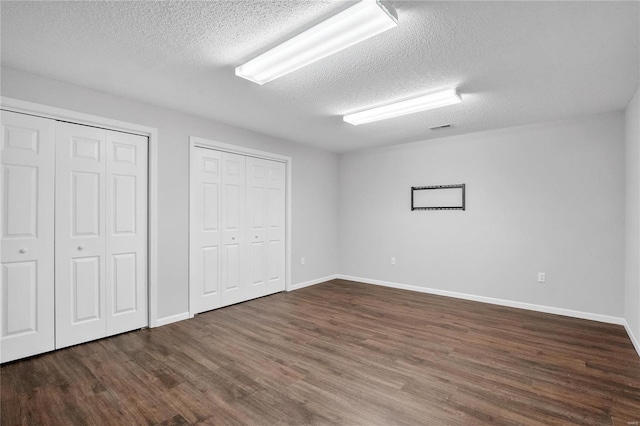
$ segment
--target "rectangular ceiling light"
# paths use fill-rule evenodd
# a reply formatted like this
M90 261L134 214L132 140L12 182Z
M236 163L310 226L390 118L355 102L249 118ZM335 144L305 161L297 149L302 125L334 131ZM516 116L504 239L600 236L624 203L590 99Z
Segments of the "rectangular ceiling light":
M398 102L343 116L344 121L354 125L359 125L423 111L460 103L462 101L461 96L457 89L454 88L423 95Z
M335 15L236 68L236 75L257 83L261 85L344 49L392 28L397 26L397 19L392 10L388 9L377 0L362 0L362 1Z

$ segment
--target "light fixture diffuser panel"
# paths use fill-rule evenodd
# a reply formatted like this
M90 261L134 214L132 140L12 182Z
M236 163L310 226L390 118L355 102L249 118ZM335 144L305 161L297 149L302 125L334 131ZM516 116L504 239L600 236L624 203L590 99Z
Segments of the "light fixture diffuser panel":
M344 121L354 125L359 125L428 110L455 104L461 103L462 99L460 94L457 89L453 88L414 97L401 101L343 116Z
M264 84L344 49L397 26L397 19L387 8L375 0L363 0L354 5L262 54L235 69L236 75L259 84Z

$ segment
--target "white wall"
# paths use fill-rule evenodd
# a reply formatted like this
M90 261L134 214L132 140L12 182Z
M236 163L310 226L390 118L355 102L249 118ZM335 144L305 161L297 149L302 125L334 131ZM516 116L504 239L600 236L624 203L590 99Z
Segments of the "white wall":
M189 135L271 152L292 157L292 255L293 261L292 284L300 283L334 274L337 268L335 248L337 244L337 158L335 154L169 110L12 69L2 67L1 95L28 101L158 128L159 132L159 185L158 216L159 226L158 317L163 318L188 311L188 177ZM300 256L307 257L307 266L300 265Z
M563 121L459 136L345 154L340 157L339 174L339 274L597 314L619 317L623 316L624 268L624 115L617 112ZM410 211L410 187L414 186L467 183L467 211ZM537 284L538 271L546 272L547 284ZM397 266L390 265L391 256L397 257Z
M626 244L624 316L637 344L640 340L640 88L635 94L628 107L625 114L626 178L626 215L625 228ZM640 347L636 349L640 352Z

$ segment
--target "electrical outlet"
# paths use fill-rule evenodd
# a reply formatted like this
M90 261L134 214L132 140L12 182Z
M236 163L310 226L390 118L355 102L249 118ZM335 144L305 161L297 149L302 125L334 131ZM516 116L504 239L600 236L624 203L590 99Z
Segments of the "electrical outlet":
M396 259L395 257L391 257L391 265L396 265Z
M546 283L546 273L542 272L539 272L538 275L538 282L541 283Z
M301 257L301 264L304 265L306 264L306 260L305 257Z

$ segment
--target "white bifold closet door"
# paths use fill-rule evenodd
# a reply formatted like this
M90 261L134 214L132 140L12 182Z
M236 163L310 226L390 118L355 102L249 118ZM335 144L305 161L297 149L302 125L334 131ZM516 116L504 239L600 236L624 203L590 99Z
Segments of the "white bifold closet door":
M221 305L224 306L240 302L248 299L246 281L247 272L244 258L246 230L243 222L246 204L245 195L245 173L246 157L240 155L223 152L221 156L221 197L219 201L221 209L220 219L221 237L220 269L221 275Z
M220 215L221 171L221 152L203 149L197 149L191 163L191 181L190 196L192 200L192 220L190 226L191 249L190 256L190 300L191 308L197 312L201 312L221 306L220 297L220 263L221 241Z
M249 293L252 298L285 290L285 206L286 202L285 167L285 163L249 157L247 157L247 209L246 222L248 235L247 242L247 267L250 272L249 281Z
M147 138L145 137L68 123L58 123L56 131L56 195L55 268L56 349L147 326L147 249Z
M285 163L250 157L203 148L196 148L191 171L191 193L194 211L192 215L190 264L191 300L192 312L197 313L240 302L284 290L285 286Z
M2 140L1 144L2 168L1 178L2 182L2 287L0 293L1 321L0 350L0 362L6 362L54 349L54 168L55 146L55 121L31 116L2 111Z

